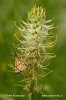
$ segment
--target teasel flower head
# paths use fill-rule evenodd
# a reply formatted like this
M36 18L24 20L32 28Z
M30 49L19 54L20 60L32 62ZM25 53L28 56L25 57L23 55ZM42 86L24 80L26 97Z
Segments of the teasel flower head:
M24 89L28 91L28 92L32 92L37 91L37 92L41 91L43 87L43 83L42 83L45 77L51 73L52 71L49 70L47 66L49 65L49 62L51 58L55 57L55 56L52 51L53 46L56 44L56 35L50 31L54 28L54 26L49 24L53 21L51 20L46 20L46 13L44 8L40 7L38 7L34 6L28 14L27 22L23 22L25 21L21 20L21 25L19 28L17 25L18 30L19 30L21 35L21 39L17 39L19 40L19 44L15 47L19 50L20 54L19 54L24 61L25 66L28 68L26 69L25 73L23 69L24 75L24 80L21 81L24 82L25 82L24 87ZM22 65L21 66L23 67L23 64L21 63Z

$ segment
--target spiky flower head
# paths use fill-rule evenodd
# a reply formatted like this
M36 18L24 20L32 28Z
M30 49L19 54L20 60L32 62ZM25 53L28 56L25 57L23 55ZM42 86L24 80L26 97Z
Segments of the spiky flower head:
M20 56L21 54L22 58L24 61L28 69L26 73L28 74L23 74L26 76L23 82L25 82L26 83L24 87L24 89L28 90L28 92L40 91L42 88L42 82L40 85L40 80L43 80L45 76L46 76L50 73L51 73L51 71L49 72L45 72L48 70L46 66L47 64L48 66L48 64L47 60L54 57L53 53L51 52L49 52L49 48L53 47L54 46L56 42L55 37L53 33L51 33L51 29L53 29L53 25L47 25L52 21L50 20L46 21L45 17L46 17L45 13L45 9L41 8L43 7L38 7L34 6L30 12L28 14L27 22L22 21L21 27L18 27L18 28L20 31L22 39L19 39L19 41L20 43L16 46L19 51L20 51Z

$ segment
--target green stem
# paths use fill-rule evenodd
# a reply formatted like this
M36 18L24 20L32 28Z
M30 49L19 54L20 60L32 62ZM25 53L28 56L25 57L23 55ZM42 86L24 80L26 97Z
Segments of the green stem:
M32 100L32 93L29 93L28 96L29 100Z

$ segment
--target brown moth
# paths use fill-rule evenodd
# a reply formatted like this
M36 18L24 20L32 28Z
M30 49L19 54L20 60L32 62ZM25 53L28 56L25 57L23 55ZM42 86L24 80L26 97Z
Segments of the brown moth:
M17 54L15 58L14 67L14 69L15 73L24 72L27 70L27 64L26 66L25 62L21 56Z

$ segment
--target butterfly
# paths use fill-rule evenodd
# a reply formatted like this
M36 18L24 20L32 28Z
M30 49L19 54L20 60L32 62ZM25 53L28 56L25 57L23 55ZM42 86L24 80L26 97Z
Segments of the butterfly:
M27 70L27 65L23 59L20 55L16 54L14 64L14 69L15 73L24 72Z

